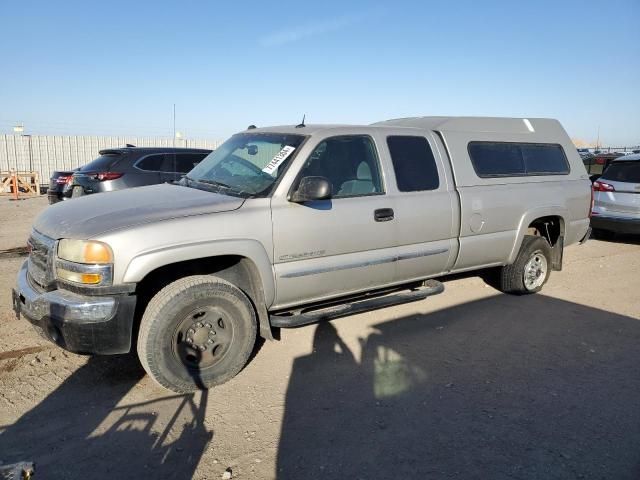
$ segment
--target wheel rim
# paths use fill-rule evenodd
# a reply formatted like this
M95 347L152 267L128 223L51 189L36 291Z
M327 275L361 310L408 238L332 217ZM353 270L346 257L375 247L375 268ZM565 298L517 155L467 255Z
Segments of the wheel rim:
M539 250L533 254L525 265L524 272L524 285L527 290L533 290L542 286L546 278L547 272L547 259Z
M179 322L172 339L172 347L174 358L186 366L190 371L201 371L215 366L224 358L229 349L233 339L233 324L228 313L215 306L202 306L191 311Z

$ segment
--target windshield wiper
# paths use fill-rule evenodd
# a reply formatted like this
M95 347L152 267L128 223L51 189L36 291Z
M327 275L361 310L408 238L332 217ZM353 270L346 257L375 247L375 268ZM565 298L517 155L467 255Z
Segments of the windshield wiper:
M235 193L239 195L246 195L249 197L255 196L249 192L242 190L238 188L216 180L206 179L195 179L185 176L185 179L189 182L199 183L201 184L210 185L214 187L219 187L219 189L224 189L227 191Z
M234 187L219 181L206 179L197 179L199 180L189 179L198 183L202 183L210 185L218 186L229 189L234 189Z

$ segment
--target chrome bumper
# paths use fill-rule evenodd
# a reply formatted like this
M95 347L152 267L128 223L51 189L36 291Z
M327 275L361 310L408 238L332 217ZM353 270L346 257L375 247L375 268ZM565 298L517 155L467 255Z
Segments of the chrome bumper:
M91 296L82 295L59 289L47 292L38 290L30 283L27 273L27 262L24 262L18 274L16 287L13 291L13 309L18 317L23 316L45 337L62 347L73 352L106 354L125 353L130 351L133 321L136 299L135 295Z

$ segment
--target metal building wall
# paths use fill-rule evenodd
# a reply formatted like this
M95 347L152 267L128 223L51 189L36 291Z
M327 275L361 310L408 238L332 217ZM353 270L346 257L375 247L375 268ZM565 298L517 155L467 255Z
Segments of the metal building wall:
M171 137L95 136L57 136L0 134L0 172L15 169L21 171L39 171L41 184L48 184L50 176L54 170L69 170L80 167L98 156L98 151L107 148L124 147L127 143L142 147L174 147L174 141ZM175 139L176 147L200 148L215 149L222 143L221 141L201 139Z

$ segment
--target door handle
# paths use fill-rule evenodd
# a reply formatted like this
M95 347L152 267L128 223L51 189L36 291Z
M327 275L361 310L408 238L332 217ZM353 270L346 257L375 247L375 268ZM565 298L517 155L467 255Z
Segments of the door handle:
M392 208L381 208L383 209L378 209L374 211L374 218L376 222L384 222L389 221L394 219L394 212Z

